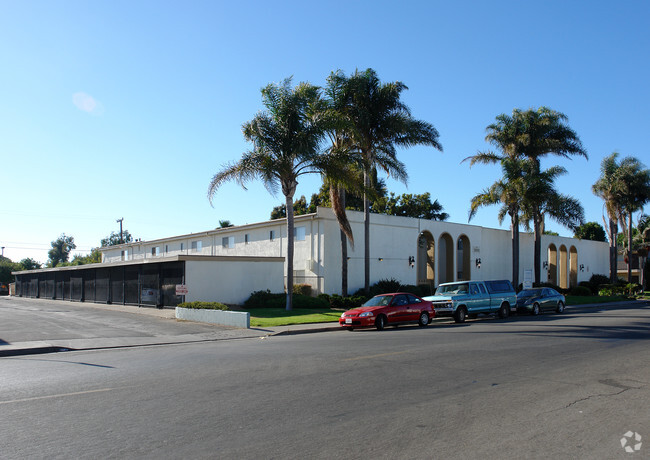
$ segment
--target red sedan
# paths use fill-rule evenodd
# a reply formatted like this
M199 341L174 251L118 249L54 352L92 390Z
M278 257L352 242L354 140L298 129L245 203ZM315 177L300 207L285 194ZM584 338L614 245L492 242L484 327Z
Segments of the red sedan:
M432 303L410 293L392 293L379 295L370 299L360 307L349 310L343 313L338 321L341 326L350 330L359 327L375 327L379 330L383 330L387 325L396 325L406 323L417 323L421 327L427 326L436 315Z

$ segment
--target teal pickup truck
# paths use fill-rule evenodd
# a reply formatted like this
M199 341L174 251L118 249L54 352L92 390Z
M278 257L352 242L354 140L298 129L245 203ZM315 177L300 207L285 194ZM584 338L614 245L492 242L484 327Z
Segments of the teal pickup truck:
M492 281L464 281L440 284L434 296L423 297L426 300L431 301L436 312L436 316L452 316L457 323L463 323L467 317L474 318L480 313L497 313L502 318L508 317L511 312L516 312L517 307L516 294L511 282L507 280L496 280Z

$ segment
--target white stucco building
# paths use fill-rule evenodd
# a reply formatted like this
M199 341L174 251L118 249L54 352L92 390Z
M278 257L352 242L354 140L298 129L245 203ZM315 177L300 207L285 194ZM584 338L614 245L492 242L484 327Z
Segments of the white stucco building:
M394 278L405 284L436 286L443 282L474 279L512 279L512 255L511 236L509 231L455 223L375 214L371 214L370 265L371 284L381 279ZM238 259L252 268L244 276L259 276L252 267L264 260L285 260L287 244L286 220L275 220L147 241L141 241L101 249L104 264L134 263L188 257L206 262L185 279L194 300L220 300L220 295L237 283L228 275L226 257L234 264ZM315 293L341 293L341 258L339 226L331 209L319 207L316 213L295 217L295 231L294 282L311 284ZM542 279L566 288L587 280L595 273L608 274L608 243L545 235L542 239ZM364 271L363 212L347 211L355 238L355 246L348 249L348 292L352 293L363 287ZM524 280L525 271L534 269L533 234L520 233L520 281ZM279 281L268 279L270 290L278 291ZM218 270L205 263L211 259L222 263ZM244 300L251 292L240 292Z

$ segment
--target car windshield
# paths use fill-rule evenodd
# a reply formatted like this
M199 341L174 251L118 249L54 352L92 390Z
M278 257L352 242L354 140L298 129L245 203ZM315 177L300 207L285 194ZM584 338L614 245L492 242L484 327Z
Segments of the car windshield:
M372 306L385 306L389 305L391 301L393 296L385 295L379 295L381 296L376 296L370 299L362 305L365 307Z
M468 284L464 283L453 283L455 284L443 285L439 286L437 291L435 295L455 294L466 293L468 292Z
M536 296L540 294L540 291L534 290L522 290L518 295L518 296L523 297L531 297Z

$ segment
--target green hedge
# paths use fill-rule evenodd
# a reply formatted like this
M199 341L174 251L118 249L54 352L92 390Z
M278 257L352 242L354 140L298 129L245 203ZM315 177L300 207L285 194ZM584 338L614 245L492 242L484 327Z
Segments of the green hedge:
M269 289L265 291L254 291L251 295L244 303L245 306L249 308L282 308L286 306L286 293L271 293ZM293 308L302 309L329 309L329 304L325 299L318 297L313 297L301 294L293 294Z
M217 302L213 302L195 301L193 302L185 302L178 304L178 307L192 309L207 309L228 311L229 307L224 304Z

